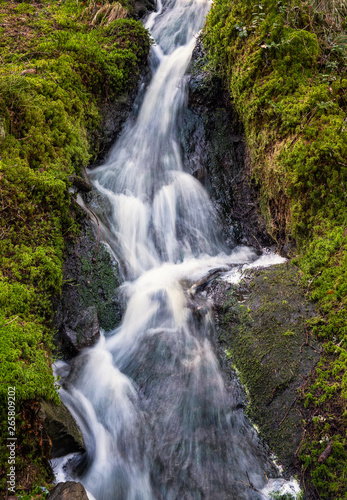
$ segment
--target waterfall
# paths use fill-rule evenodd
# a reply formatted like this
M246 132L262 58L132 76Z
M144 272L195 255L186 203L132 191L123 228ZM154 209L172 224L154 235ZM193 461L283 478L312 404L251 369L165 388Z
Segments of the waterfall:
M77 457L70 463L70 475L83 483L92 498L99 500L240 500L269 498L267 474L274 468L255 431L243 414L238 390L228 390L212 346L213 322L211 306L195 284L215 270L229 270L238 265L253 262L258 258L252 249L244 247L228 250L222 243L213 206L200 183L183 170L180 145L177 131L179 114L186 101L186 74L199 31L210 7L209 0L163 0L158 2L158 10L150 15L146 25L155 40L151 55L152 76L138 109L129 119L105 163L90 173L94 187L107 198L112 209L105 215L104 235L121 265L125 279L123 290L127 305L122 324L115 330L104 335L96 346L85 350L69 365L61 363L57 370L62 378L61 397L76 418L82 431L87 451L82 457Z

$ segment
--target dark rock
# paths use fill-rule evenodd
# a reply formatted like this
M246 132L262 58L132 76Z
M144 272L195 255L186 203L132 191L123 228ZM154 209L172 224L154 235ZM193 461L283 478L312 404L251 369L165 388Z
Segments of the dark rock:
M92 192L85 194L83 198L87 205L89 209L93 211L100 221L107 225L107 221L109 220L112 215L113 208L109 199L106 195L95 190L90 191Z
M122 306L118 298L117 291L120 284L118 265L113 259L104 244L95 237L91 223L80 209L76 207L81 219L81 232L78 238L72 241L68 242L63 271L63 287L61 296L56 298L55 305L55 315L54 322L57 333L55 337L55 344L58 350L66 358L72 358L82 348L92 346L99 337L99 327L106 331L113 329L119 324L122 310Z
M82 435L80 430L75 420L65 405L61 402L59 406L51 402L41 401L40 404L41 408L39 416L42 418L45 431L52 441L51 458L57 458L73 452L83 451L84 447Z
M64 324L62 333L64 341L70 344L68 348L74 349L78 352L83 348L92 346L100 337L100 328L96 308L95 306L91 306L84 310L83 310L75 317L73 329L70 328ZM71 325L73 320L69 321ZM99 289L102 292L101 286Z
M267 231L265 222L261 214L258 200L259 194L250 180L250 166L244 136L243 128L230 102L230 98L221 81L216 75L206 70L207 56L200 41L193 52L193 60L189 84L188 106L181 116L180 131L186 169L193 175L205 186L214 205L222 225L222 232L225 242L230 246L241 243L259 247L271 246L273 242Z
M156 1L154 0L136 0L134 8L135 8L135 14L138 19L142 19L146 14L156 9Z
M64 483L60 483L53 489L48 497L49 500L88 500L87 494L82 484L75 482L69 481Z
M107 155L111 147L119 136L126 121L131 113L137 106L137 101L142 98L139 95L139 89L149 77L150 73L148 63L144 67L140 68L141 74L141 78L133 88L113 102L107 101L101 109L102 113L102 120L99 134L94 139L94 145L97 153L95 162L88 166L90 169L102 163Z
M89 180L84 179L81 177L74 174L70 176L69 175L69 180L73 185L75 187L80 191L84 192L88 192L92 190L92 186Z

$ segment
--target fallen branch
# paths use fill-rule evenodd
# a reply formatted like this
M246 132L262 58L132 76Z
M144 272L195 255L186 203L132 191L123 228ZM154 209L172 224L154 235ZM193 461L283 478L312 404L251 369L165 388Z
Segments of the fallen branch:
M96 257L98 250L100 239L100 225L99 220L95 213L89 208L90 213L91 212L95 219L97 223L98 227L97 244L96 248L92 261L95 262L96 262Z
M294 399L286 413L282 419L279 424L280 427L284 421L287 417L292 408L295 404L297 401L298 397L297 395L295 399Z
M241 484L248 487L259 494L265 497L265 496L262 492L255 488L253 484L250 481L248 473L246 471L246 473L249 483L245 483L247 482L240 480L242 481L231 481L232 483L237 484Z
M7 326L8 325L17 319L19 316L18 315L16 316L11 320L2 326Z

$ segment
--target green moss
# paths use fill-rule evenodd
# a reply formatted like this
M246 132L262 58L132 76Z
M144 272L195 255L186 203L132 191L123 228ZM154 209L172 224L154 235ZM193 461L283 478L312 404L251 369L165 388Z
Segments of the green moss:
M16 386L17 410L23 406L23 401L41 398L57 400L51 365L51 343L52 297L60 293L62 285L62 268L66 238L77 234L79 229L71 205L68 176L74 173L78 173L97 152L101 121L101 108L110 102L125 98L137 82L140 68L146 61L150 44L149 35L141 24L131 19L119 19L110 23L92 24L93 10L89 5L71 0L62 2L45 0L40 3L4 1L0 6L0 21L6 23L6 29L0 40L1 69L0 74L0 258L1 265L0 282L0 373L1 377L0 398L5 400L8 386ZM20 483L25 490L41 476L35 473L30 476L29 484ZM31 452L32 458L41 462L43 468L42 455ZM30 447L35 448L36 434L32 434ZM23 455L18 449L18 464ZM22 481L21 473L18 469L18 482ZM1 456L1 463L5 462L3 449Z
M342 4L334 9L332 4L313 2L265 0L261 2L236 0L231 4L226 0L215 0L205 30L204 41L210 52L212 70L223 77L235 107L245 127L246 138L252 159L252 175L260 190L260 205L269 230L276 242L295 240L298 250L297 262L303 273L303 281L311 298L317 302L320 316L312 325L314 335L327 342L323 356L322 367L314 372L311 386L307 386L306 395L307 406L314 414L316 407L328 405L325 411L335 416L335 429L324 430L328 438L345 439L347 427L344 416L347 398L346 334L347 330L346 288L347 268L346 252L347 236L346 184L347 180L347 131L346 122L347 100L347 61L345 25L343 21L347 14L346 7ZM347 491L346 468L334 447L331 458L322 465L317 461L323 445L315 438L308 422L303 447L306 451L305 471L310 472L322 498L343 498Z

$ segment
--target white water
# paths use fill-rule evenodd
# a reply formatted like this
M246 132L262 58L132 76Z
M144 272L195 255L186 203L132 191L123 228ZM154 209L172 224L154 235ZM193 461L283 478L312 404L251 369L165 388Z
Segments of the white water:
M215 269L226 272L234 267L254 262L258 258L253 250L243 247L227 252L220 242L215 213L206 193L198 181L183 171L180 147L177 138L177 117L185 101L185 77L198 32L211 5L207 0L165 0L148 19L147 25L157 43L152 52L153 75L136 118L130 118L105 164L90 173L94 185L107 199L111 208L105 216L103 234L121 264L126 280L123 286L127 307L121 326L101 339L94 348L86 350L69 365L60 362L56 372L62 377L61 397L75 416L82 430L87 452L83 457L77 456L70 462L69 476L81 481L95 500L234 500L269 498L270 487L264 473L277 475L255 432L243 415L237 390L227 388L210 341L213 330L211 306L200 297L195 283Z

